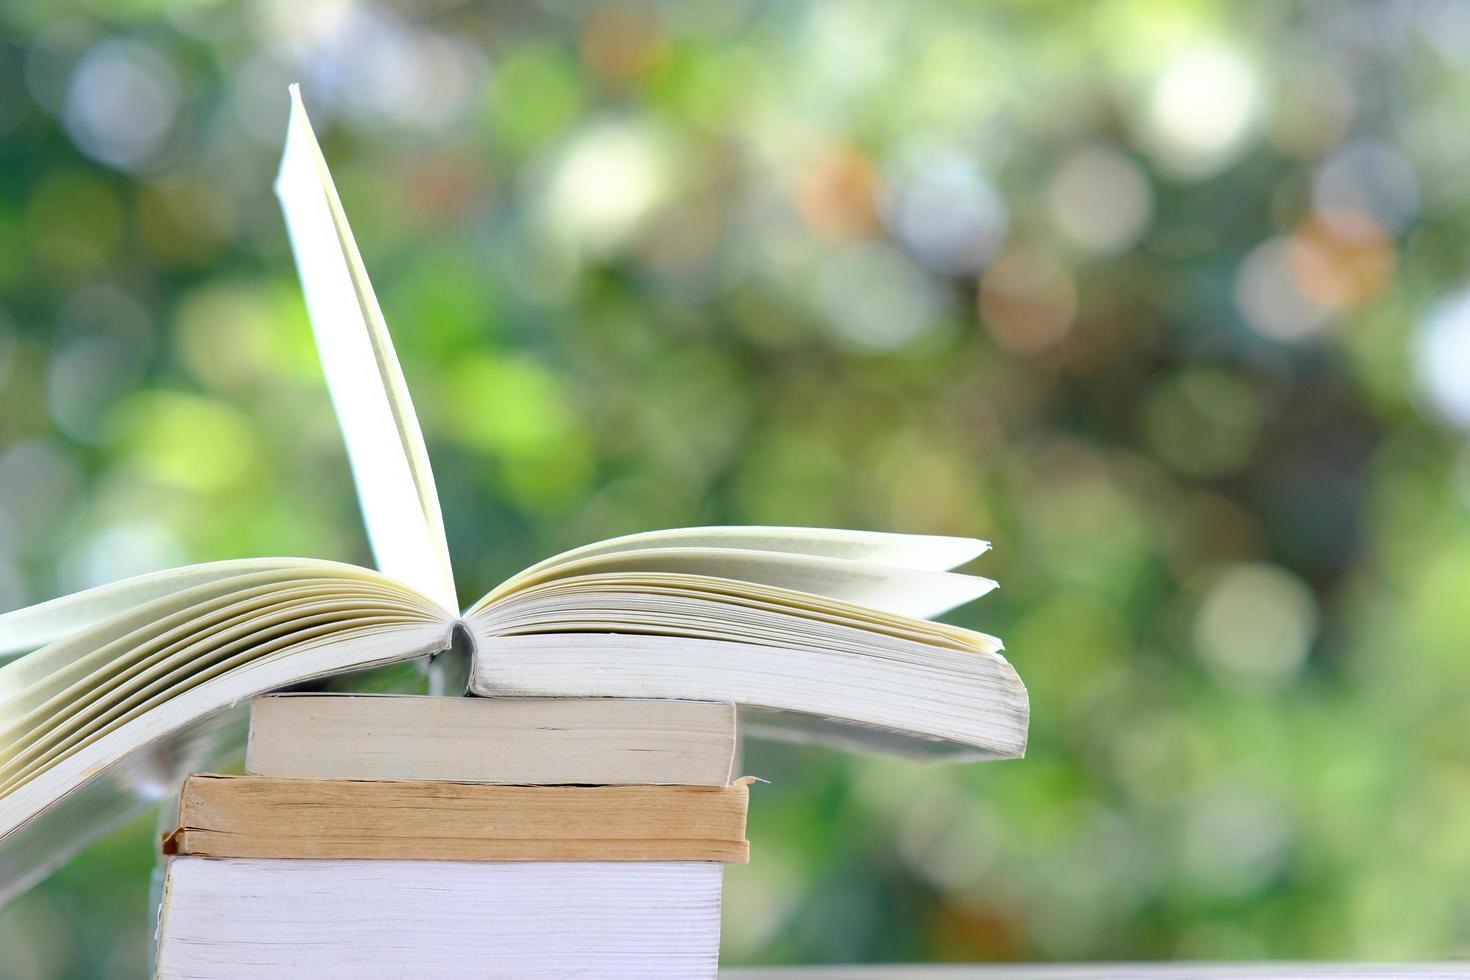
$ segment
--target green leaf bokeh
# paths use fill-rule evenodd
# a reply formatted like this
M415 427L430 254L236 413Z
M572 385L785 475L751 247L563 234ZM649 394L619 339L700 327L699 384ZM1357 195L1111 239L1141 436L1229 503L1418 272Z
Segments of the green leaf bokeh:
M843 0L582 4L10 0L0 13L0 606L8 608L168 564L281 553L370 562L271 187L291 81L302 81L427 430L464 603L548 553L633 530L704 523L806 524L965 534L995 541L976 569L1003 587L952 620L1001 635L1032 696L1031 749L1023 762L945 768L751 743L753 863L726 874L725 962L1470 956L1470 373L1469 25L1453 3L1099 0L1090 4ZM22 978L141 976L150 934L146 896L155 845L151 817L97 846L0 914L0 973Z

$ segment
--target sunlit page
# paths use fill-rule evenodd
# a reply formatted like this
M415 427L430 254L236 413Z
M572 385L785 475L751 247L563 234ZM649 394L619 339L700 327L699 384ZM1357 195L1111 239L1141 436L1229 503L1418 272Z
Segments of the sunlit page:
M291 115L276 191L281 202L323 367L346 443L369 539L380 570L455 613L458 609L440 508L424 442L396 354L329 172L302 103L298 86L293 85Z

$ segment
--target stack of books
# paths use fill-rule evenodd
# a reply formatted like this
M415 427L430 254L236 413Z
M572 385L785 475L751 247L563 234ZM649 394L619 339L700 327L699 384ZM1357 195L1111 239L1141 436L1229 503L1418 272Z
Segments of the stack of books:
M743 733L956 759L1017 758L1025 751L1029 707L1025 689L994 637L930 620L993 589L991 579L956 571L989 547L974 538L789 527L703 527L650 531L580 546L532 565L466 608L459 604L435 482L405 379L318 143L296 93L277 187L377 568L289 557L222 561L153 573L0 615L0 679L0 900L23 889L116 822L172 793L188 772L171 832L157 951L160 976L704 976L715 969L721 864L745 859L746 785L730 781L736 716ZM463 666L449 698L270 697L256 701L245 775L212 776L198 759L236 708L269 693L385 665L432 659Z
M162 978L430 976L564 977L568 976L713 977L718 956L722 864L746 861L747 780L731 781L736 741L736 709L729 703L633 699L518 699L286 695L260 698L253 705L245 776L193 775L183 783L176 827L163 838L167 864L158 926L157 975Z

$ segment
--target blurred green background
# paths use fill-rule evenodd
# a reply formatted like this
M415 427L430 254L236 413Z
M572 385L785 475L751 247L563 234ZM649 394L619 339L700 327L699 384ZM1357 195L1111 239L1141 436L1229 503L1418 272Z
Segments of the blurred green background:
M1470 7L1452 2L939 2L699 0L592 4L7 0L0 8L0 609L181 562L280 554L370 561L271 186L291 82L300 79L395 337L431 448L465 603L517 569L565 547L640 529L704 523L808 524L981 535L996 547L976 568L1003 588L952 619L1002 636L1033 698L1031 749L1023 762L943 768L778 745L748 745L744 768L772 780L752 795L753 862L726 875L725 962L1470 956L1470 267ZM147 952L154 820L109 838L0 913L0 975L19 978L141 976Z

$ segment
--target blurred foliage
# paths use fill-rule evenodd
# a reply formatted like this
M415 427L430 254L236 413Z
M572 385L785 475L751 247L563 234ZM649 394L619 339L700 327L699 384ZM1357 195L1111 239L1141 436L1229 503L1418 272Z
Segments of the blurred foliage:
M978 569L1003 585L955 621L1002 635L1033 696L1032 745L1025 762L945 768L753 743L752 865L728 872L725 958L729 963L927 959L1429 957L1470 952L1470 452L1470 181L1470 15L1456 2L1136 0L1060 3L828 0L573 4L8 0L0 15L0 598L6 608L173 563L278 553L369 561L271 187L290 81L301 80L384 305L428 435L466 604L512 572L559 549L637 529L704 523L788 523L976 534L996 542ZM148 941L148 821L100 845L0 914L0 971L22 978L140 975Z

